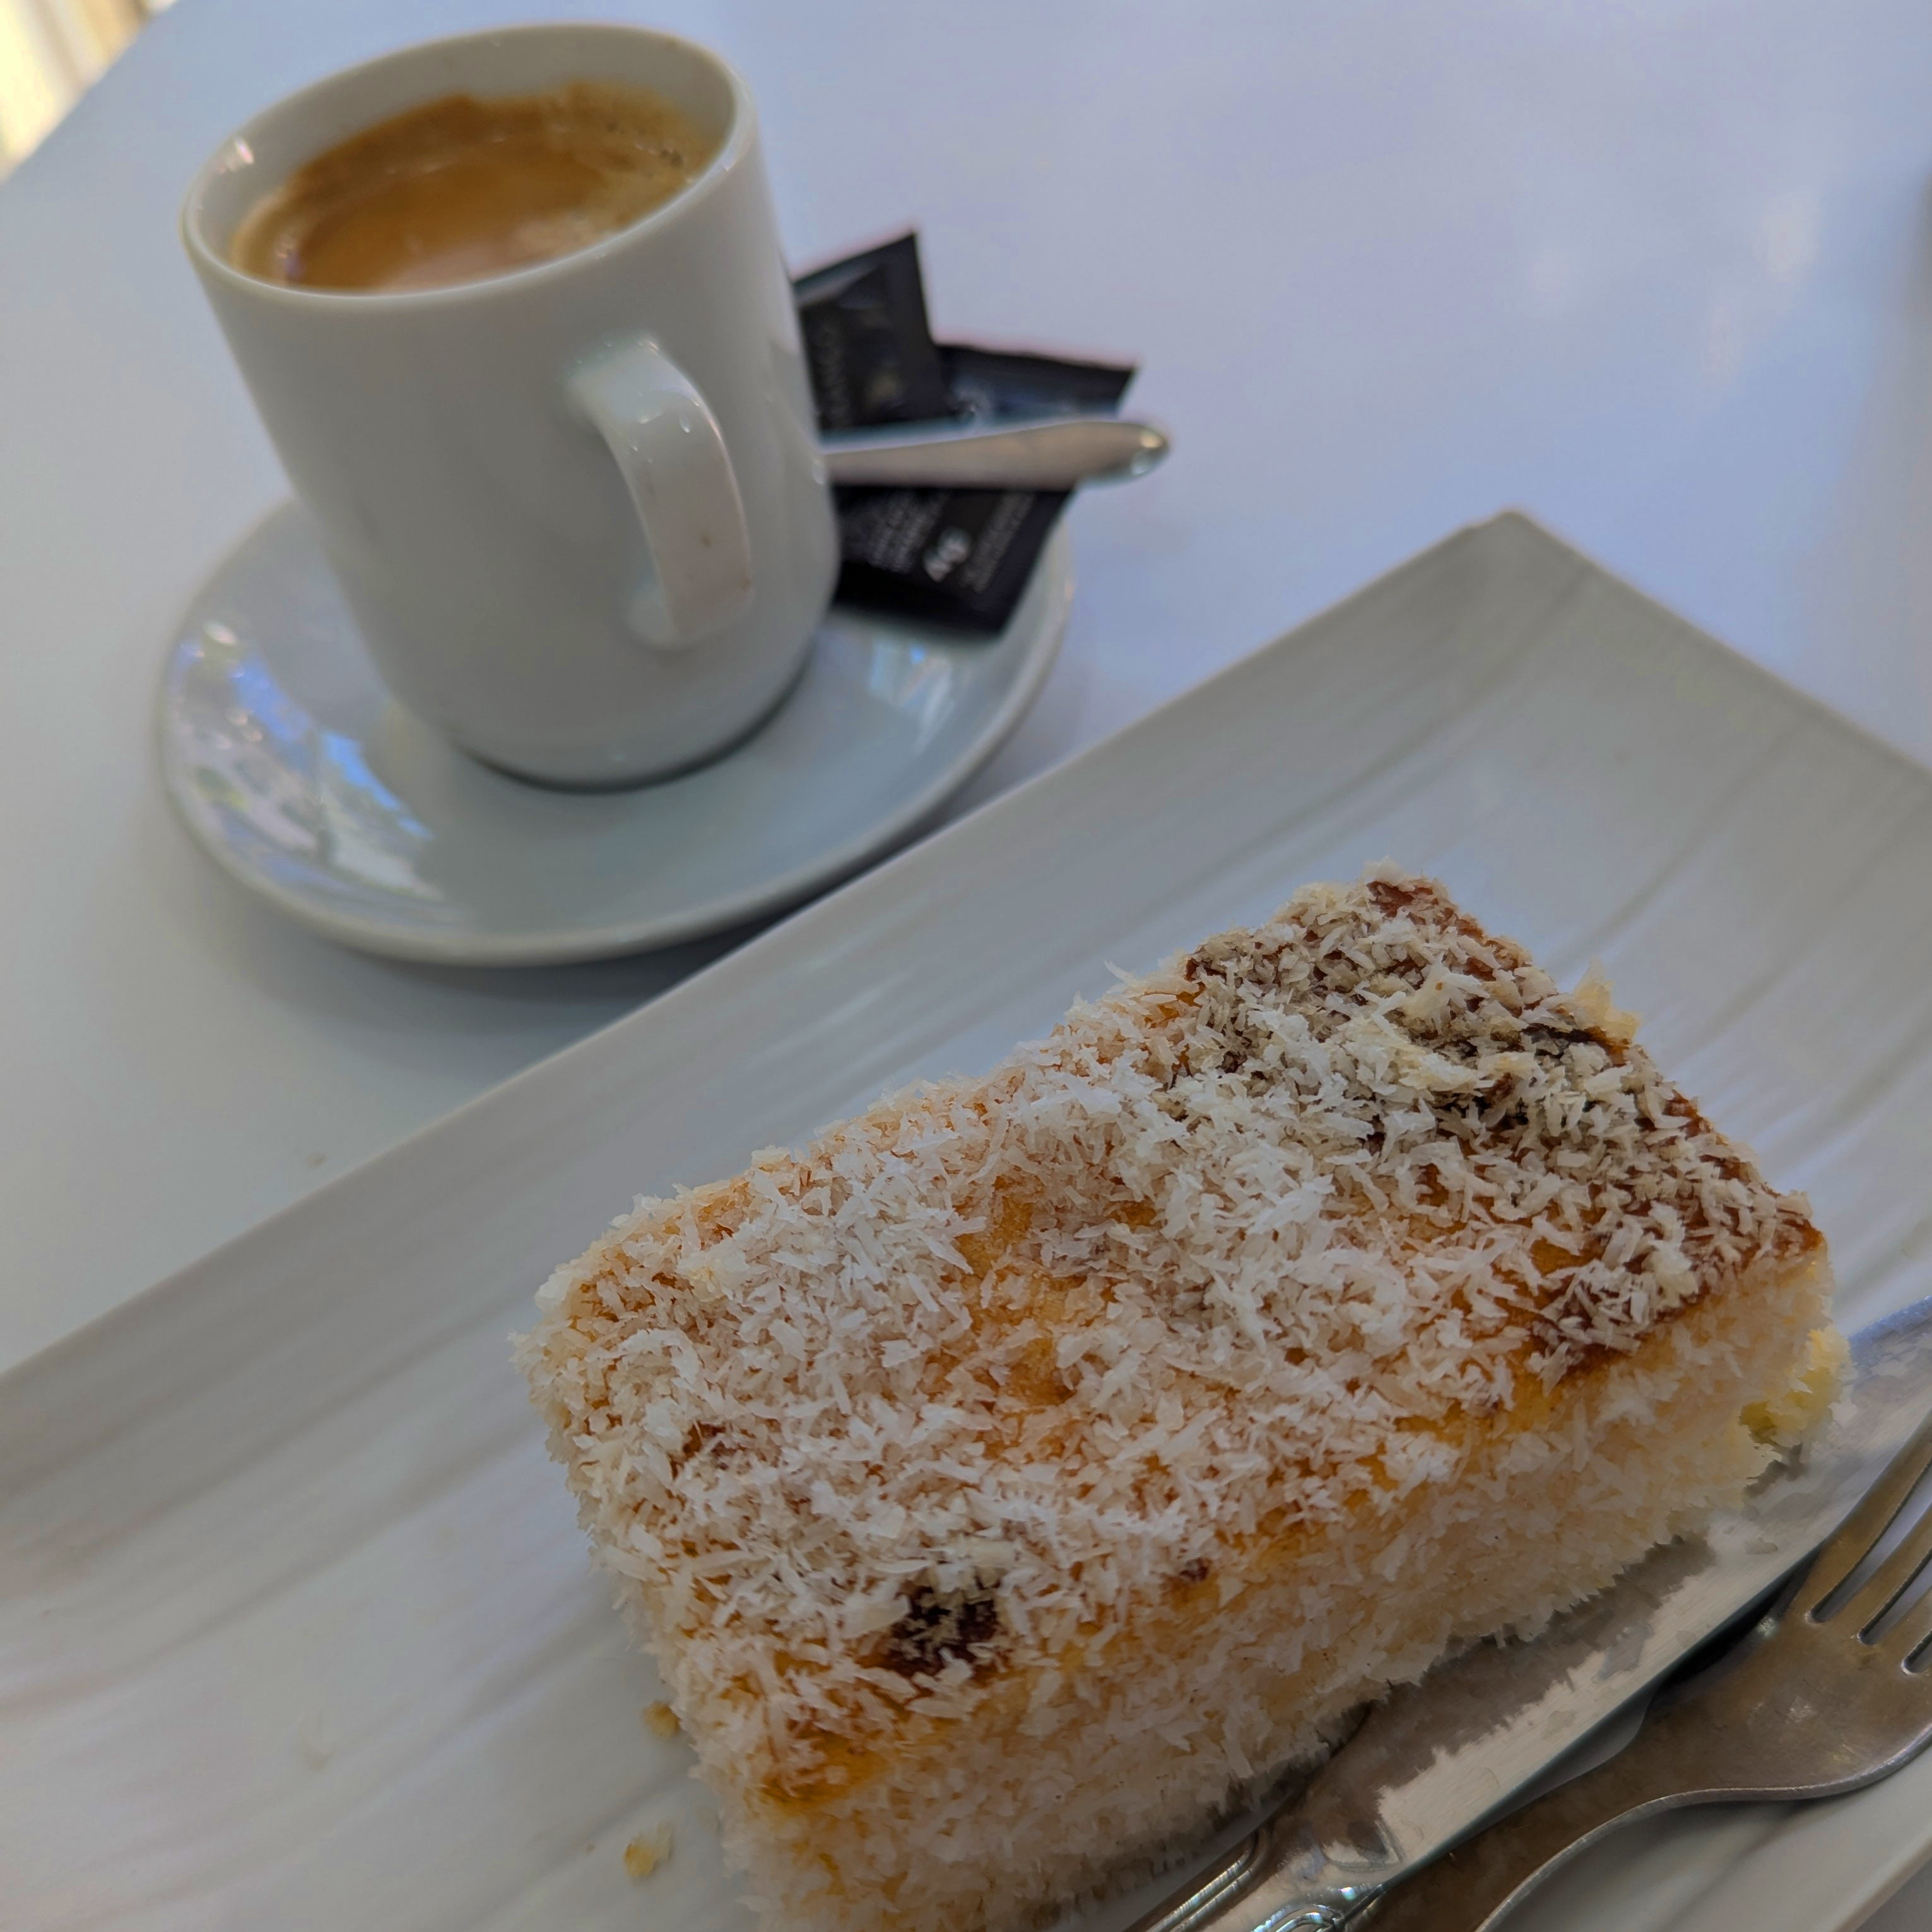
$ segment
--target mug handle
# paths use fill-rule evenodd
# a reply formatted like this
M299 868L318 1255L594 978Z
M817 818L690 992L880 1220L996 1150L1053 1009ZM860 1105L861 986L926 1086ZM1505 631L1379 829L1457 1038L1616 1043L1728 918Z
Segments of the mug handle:
M651 570L631 600L629 622L645 641L660 649L676 650L694 644L746 612L754 597L749 538L739 485L716 421L690 379L650 339L640 337L597 355L577 368L567 385L575 405L604 438L624 478L644 532Z

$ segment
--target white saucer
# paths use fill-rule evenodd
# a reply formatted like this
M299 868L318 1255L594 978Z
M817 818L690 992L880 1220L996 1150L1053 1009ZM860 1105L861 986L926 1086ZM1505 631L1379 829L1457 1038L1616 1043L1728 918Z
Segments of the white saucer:
M217 569L183 619L162 680L159 720L163 772L172 800L198 842L241 882L319 932L364 950L416 960L501 965L579 960L687 940L794 904L908 838L993 753L1036 696L1063 640L1072 592L1070 545L1056 530L1012 622L999 638L980 641L838 608L827 616L800 682L770 720L725 757L683 776L624 793L551 792L502 776L470 760L386 698L302 511L290 503L272 513Z

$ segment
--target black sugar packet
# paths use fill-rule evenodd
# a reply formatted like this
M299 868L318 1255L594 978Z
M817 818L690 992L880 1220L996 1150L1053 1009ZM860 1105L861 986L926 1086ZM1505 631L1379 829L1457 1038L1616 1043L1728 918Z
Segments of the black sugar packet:
M1131 382L1135 368L934 343L929 332L915 236L909 234L798 279L794 289L821 430L829 432L910 422L1014 418L1112 411ZM862 487L834 492L842 547L838 600L986 635L1005 628L1070 492Z

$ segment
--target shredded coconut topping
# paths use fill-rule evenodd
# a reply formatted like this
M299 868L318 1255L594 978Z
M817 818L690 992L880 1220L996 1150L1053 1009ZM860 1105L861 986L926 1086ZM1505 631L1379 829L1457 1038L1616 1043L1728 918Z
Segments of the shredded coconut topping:
M1485 934L1434 884L1382 865L1354 886L1311 886L1260 928L1228 932L1091 1005L980 1080L920 1088L825 1132L798 1155L769 1150L736 1180L640 1204L591 1256L553 1278L524 1355L610 1564L640 1585L674 1682L733 1688L725 1721L784 1780L808 1781L832 1740L880 1736L908 1713L964 1715L1012 1664L1099 1654L1140 1602L1238 1588L1240 1566L1282 1538L1454 1476L1458 1420L1534 1400L1591 1359L1628 1350L1680 1308L1766 1258L1790 1259L1820 1244L1801 1196L1780 1196L1656 1069L1595 978L1567 996L1510 941Z

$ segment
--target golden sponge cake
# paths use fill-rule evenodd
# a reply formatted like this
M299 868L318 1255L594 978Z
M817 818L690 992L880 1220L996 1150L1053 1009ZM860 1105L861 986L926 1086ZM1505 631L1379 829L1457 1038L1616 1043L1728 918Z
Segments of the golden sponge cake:
M726 1844L772 1924L810 1932L1007 1932L1196 1832L1262 1776L1319 1751L1351 1708L1476 1635L1534 1628L1747 1484L1830 1382L1826 1251L1801 1198L1779 1195L1653 1064L1599 985L1565 994L1510 941L1486 934L1433 884L1382 866L1353 886L1311 886L1260 928L1226 932L1070 1018L982 1078L916 1090L713 1186L647 1202L547 1286L521 1357L601 1560L622 1581L722 1810Z

